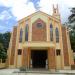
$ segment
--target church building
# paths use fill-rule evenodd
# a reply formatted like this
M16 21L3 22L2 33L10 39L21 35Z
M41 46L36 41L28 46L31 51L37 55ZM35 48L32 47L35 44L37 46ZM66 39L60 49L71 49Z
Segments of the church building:
M70 43L69 32L66 26L63 26L61 23L60 14L58 8L58 6L56 7L53 6L53 12L52 16L45 13L41 11L38 11L18 21L18 25L13 27L13 31L12 31L9 45L8 54L8 64L9 68L17 68L24 67L30 69L32 68L33 69L37 68L50 69L48 70L53 69L71 69L71 65L74 63L73 60L73 56Z

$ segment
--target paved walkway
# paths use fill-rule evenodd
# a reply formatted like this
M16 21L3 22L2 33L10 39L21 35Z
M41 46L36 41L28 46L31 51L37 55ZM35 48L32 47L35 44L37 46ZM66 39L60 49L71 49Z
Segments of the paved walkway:
M75 75L75 70L60 70L55 72L45 71L32 71L20 72L19 69L1 69L0 71L0 75Z

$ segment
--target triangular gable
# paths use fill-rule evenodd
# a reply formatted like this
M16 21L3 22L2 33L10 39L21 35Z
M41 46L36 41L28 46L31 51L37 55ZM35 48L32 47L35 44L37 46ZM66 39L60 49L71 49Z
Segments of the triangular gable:
M24 21L22 20L26 20L36 15L37 14L43 14L43 15L48 17L49 18L58 22L60 22L60 20L55 17L52 16L47 14L48 13L45 13L41 11L39 11L32 13L32 14L18 21L19 22Z

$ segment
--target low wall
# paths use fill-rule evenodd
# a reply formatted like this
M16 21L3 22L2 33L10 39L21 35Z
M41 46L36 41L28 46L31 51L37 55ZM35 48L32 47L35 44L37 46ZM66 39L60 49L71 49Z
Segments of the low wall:
M6 67L6 63L0 63L0 68L5 68Z
M75 70L75 65L71 65L71 69L74 70Z
M0 69L5 68L6 68L7 64L6 65L6 61L2 61L2 59L0 59Z

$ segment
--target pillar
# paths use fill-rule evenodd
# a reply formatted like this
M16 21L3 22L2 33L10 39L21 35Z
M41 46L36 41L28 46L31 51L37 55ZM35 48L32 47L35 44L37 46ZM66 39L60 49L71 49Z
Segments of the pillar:
M30 68L30 62L31 54L30 47L28 47L28 68Z
M56 65L55 54L55 49L53 48L49 48L48 51L48 65L49 69L56 69Z

